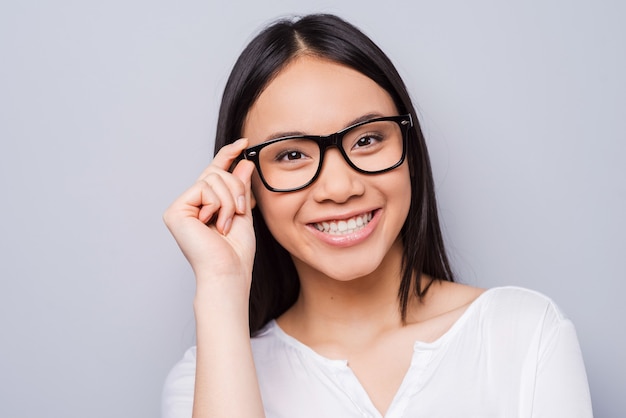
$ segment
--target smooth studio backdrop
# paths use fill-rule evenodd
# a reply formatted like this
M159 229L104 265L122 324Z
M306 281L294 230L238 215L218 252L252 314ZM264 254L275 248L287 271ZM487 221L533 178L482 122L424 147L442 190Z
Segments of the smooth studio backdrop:
M418 107L431 152L445 234L455 268L461 281L479 286L516 285L536 289L552 297L576 324L588 372L596 417L618 417L626 415L625 307L626 181L626 5L618 0L448 1L381 2L212 1L186 0L36 1L1 2L0 13L0 416L8 418L55 417L159 417L161 385L169 369L195 340L192 301L195 283L189 267L162 223L161 212L192 182L211 158L217 110L223 85L237 55L259 27L278 16L317 11L333 12L352 21L374 39L396 63Z

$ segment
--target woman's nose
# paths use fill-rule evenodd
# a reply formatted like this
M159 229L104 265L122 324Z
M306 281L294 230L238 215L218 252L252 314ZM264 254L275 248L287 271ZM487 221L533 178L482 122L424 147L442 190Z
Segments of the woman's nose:
M359 196L363 194L365 189L362 179L363 174L359 173L349 166L347 162L337 148L328 148L326 152L320 174L318 178L313 185L314 188L313 195L316 201L332 201L338 203L343 203L355 196Z

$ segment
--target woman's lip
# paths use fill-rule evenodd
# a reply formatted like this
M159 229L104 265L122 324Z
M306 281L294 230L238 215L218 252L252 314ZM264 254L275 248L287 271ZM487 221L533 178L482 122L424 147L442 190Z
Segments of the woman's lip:
M318 230L314 222L307 225L309 231L318 239L328 245L336 247L347 247L359 244L369 237L376 227L380 219L381 210L377 209L372 212L372 219L365 225L361 228L352 232L340 234L332 234ZM363 212L353 216L361 216L369 212ZM320 221L315 223L328 222L326 221ZM340 220L350 219L351 217L342 219Z

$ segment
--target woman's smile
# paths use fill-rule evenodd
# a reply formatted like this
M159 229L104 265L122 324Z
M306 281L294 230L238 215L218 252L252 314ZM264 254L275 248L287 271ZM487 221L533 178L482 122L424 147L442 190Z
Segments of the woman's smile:
M368 212L363 214L344 219L336 219L314 223L313 226L321 232L328 233L334 235L343 235L352 233L361 229L366 225L367 225L372 218L372 212Z
M326 220L308 224L309 229L314 236L325 244L338 247L346 247L356 245L362 242L369 237L376 227L379 219L380 210L373 210L357 215L344 218L330 218Z

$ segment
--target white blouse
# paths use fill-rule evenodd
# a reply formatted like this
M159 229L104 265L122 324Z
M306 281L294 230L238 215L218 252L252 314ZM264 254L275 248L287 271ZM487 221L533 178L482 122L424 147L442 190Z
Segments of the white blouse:
M411 364L386 414L385 418L416 417L439 418L477 417L527 418L592 418L591 401L582 357L574 327L550 299L536 292L516 287L502 287L488 290L476 299L459 319L442 337L431 343L415 342ZM251 342L265 410L267 418L381 417L345 360L329 360L283 332L275 321L271 321ZM162 405L164 418L191 418L192 412L196 350L192 347L172 370L165 382Z

